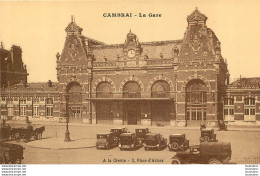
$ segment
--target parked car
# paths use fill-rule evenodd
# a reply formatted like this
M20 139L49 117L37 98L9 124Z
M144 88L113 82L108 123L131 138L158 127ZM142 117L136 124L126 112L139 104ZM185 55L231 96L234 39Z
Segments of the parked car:
M118 127L120 128L113 128L109 131L113 133L114 133L115 136L119 139L121 134L123 133L127 133L127 128L123 127Z
M168 147L170 151L185 151L189 146L189 140L186 139L185 134L171 134L169 137L169 142Z
M167 147L167 139L163 138L159 133L148 133L147 135L146 133L145 146L145 150L156 149L156 150L160 150L166 147Z
M149 129L147 128L137 128L139 129L135 129L136 137L142 141L142 143L143 143L146 137L146 134L149 133Z
M227 131L227 126L224 122L223 120L219 120L218 123L218 127L219 131L223 130L221 131Z
M120 135L120 140L119 144L120 150L128 149L130 150L134 150L138 148L141 148L142 146L142 142L141 140L137 138L135 133L124 133Z
M214 134L214 129L209 129L205 128L207 129L202 129L201 132L200 142L217 142L218 140L216 138L216 134Z
M231 149L231 144L228 142L213 142L207 143L209 142L205 142L198 145L191 146L185 151L178 151L174 157L172 157L172 164L189 164L193 163L208 164L226 164L230 161L232 152Z
M0 130L0 141L4 141L9 140L11 132L11 127L10 126L6 126L2 127L1 125Z
M16 144L11 144L3 142L0 142L0 163L3 164L21 164L22 160L23 158L24 160L23 154L23 150L24 150L23 146Z
M119 140L115 137L114 133L108 132L110 133L103 133L97 134L97 138L96 147L98 149L110 149L114 147L117 147L119 143Z

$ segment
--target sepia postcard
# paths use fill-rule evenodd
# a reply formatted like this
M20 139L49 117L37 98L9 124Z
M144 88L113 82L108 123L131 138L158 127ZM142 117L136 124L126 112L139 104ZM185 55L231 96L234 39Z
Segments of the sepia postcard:
M257 168L257 175L260 162L260 64L259 55L260 51L259 12L260 2L256 0L182 1L178 0L148 1L112 1L0 1L0 45L1 90L0 98L1 126L1 164L21 164L11 166L18 169L21 176L23 169L20 165L37 164L170 164L243 164ZM6 173L11 171L8 165Z

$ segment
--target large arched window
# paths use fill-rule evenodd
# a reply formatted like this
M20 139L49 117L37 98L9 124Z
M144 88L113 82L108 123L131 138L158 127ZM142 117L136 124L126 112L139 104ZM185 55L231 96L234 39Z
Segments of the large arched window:
M110 83L108 82L104 82L106 81L99 83L96 89L97 97L98 98L109 98L113 97L112 90L111 92L112 88L112 87Z
M186 110L186 119L190 121L196 121L200 122L202 120L206 120L206 110L207 92L207 88L205 84L202 80L196 79L194 79L189 82L186 87Z
M140 86L137 82L133 81L129 81L124 85L123 90L123 97L126 98L140 98L141 96L141 90Z
M189 82L186 88L186 102L189 104L198 104L205 103L207 100L207 91L206 86L204 82L200 80L193 80Z
M169 92L170 88L168 83L166 81L160 80L158 81L157 81L154 83L153 84L151 89L152 93L151 91L151 97L154 98L168 98L169 96Z
M82 103L81 87L81 85L77 82L72 82L68 84L66 91L69 95L69 103Z

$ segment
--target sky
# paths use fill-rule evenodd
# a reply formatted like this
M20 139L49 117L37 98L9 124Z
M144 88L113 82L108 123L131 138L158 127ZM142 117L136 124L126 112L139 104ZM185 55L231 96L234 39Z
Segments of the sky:
M126 36L130 29L136 34L140 42L171 40L183 39L187 24L186 17L190 14L198 7L199 11L208 17L207 26L214 31L221 43L222 55L227 61L229 71L231 75L231 80L241 77L260 77L260 22L259 18L260 14L260 0L221 0L216 1L200 0L183 0L129 1L110 1L70 1L42 2L38 1L24 2L0 2L0 41L2 41L5 49L10 49L12 45L17 45L21 47L23 51L23 60L27 67L29 75L28 82L45 82L49 80L57 81L56 74L56 52L62 52L64 45L66 35L65 28L71 20L71 15L75 15L75 21L83 30L82 34L91 38L110 44L124 43ZM107 18L103 17L103 13L130 13L137 14L142 13L149 14L147 13L161 14L161 18L141 18L137 17L129 18Z

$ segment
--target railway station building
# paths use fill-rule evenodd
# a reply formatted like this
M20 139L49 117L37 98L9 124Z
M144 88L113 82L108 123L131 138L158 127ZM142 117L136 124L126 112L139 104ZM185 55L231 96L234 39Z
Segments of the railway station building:
M196 9L187 17L187 27L183 39L151 42L142 42L134 32L130 30L120 44L107 44L82 35L83 29L76 24L73 18L65 30L67 34L62 54L57 53L56 57L58 82L34 83L21 82L1 90L1 115L13 119L22 119L26 116L33 120L59 121L69 116L71 122L78 122L98 124L139 125L176 126L198 126L203 123L212 126L216 126L219 120L224 120L227 124L242 125L260 125L260 78L240 79L230 84L227 63L221 55L221 43L213 31L206 25L207 17Z

